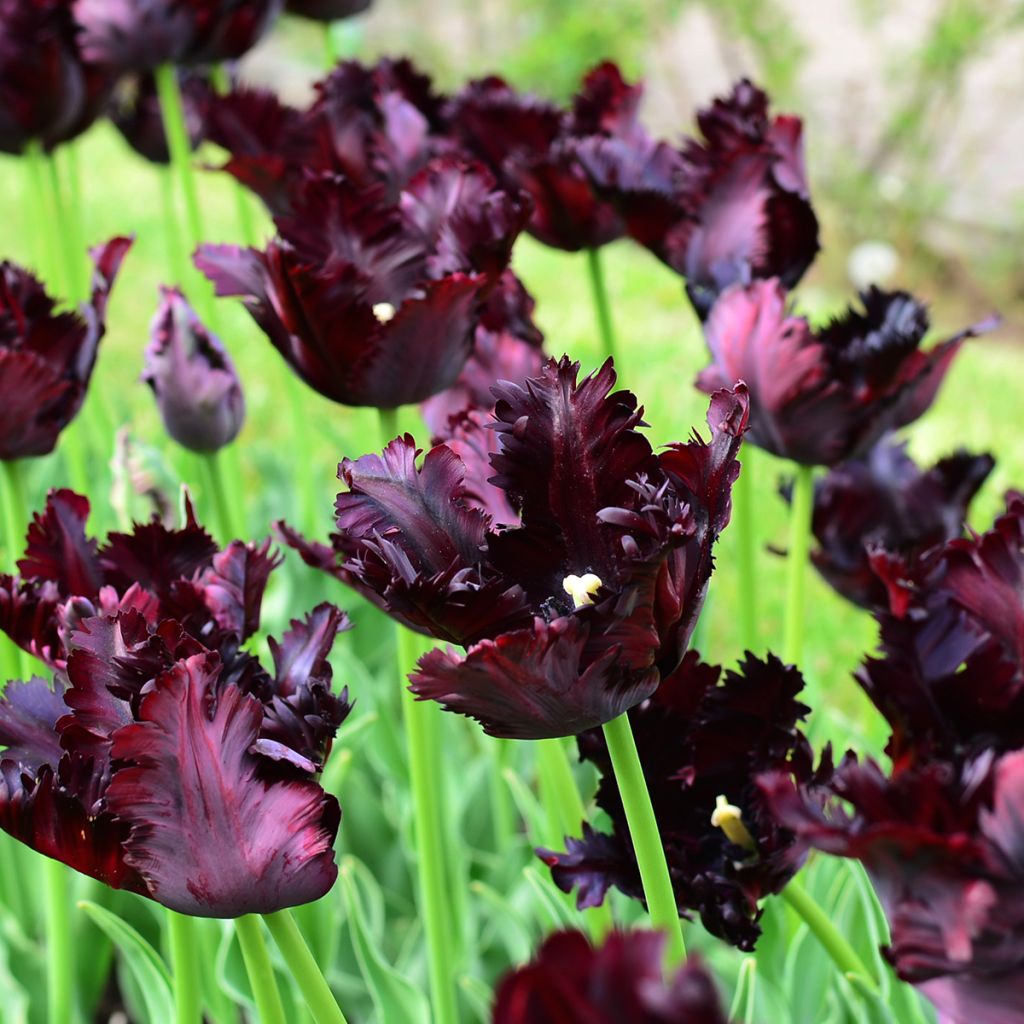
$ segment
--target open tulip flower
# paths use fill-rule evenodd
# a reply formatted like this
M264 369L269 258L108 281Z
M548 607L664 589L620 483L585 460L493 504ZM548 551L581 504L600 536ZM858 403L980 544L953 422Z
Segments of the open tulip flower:
M578 381L579 366L565 356L522 384L501 383L494 388L496 445L490 481L518 516L515 525L495 525L487 511L466 498L488 482L467 480L467 466L448 443L432 447L418 468L416 442L408 435L393 440L382 454L342 462L339 474L347 488L339 495L333 548L307 543L285 529L286 538L312 563L338 576L411 629L466 647L464 654L438 649L421 658L410 689L418 696L475 718L493 735L526 739L573 735L615 718L654 692L661 676L677 667L702 605L711 572L713 544L729 519L731 488L739 469L736 459L748 410L743 387L714 395L709 412L710 444L697 438L656 455L639 429L642 413L630 392L611 392L616 378L610 361L598 372Z
M595 948L581 932L564 930L547 937L533 960L506 975L497 990L492 1024L703 1024L727 1024L715 984L699 962L692 959L668 978L664 977L664 936L651 931L612 932Z
M579 159L599 193L619 209L630 235L686 279L687 293L703 320L717 297L728 285L777 276L787 288L796 285L818 252L818 224L810 200L804 164L801 119L788 115L769 117L768 96L745 78L736 84L731 94L697 113L697 122L703 137L675 148L639 132L583 141L578 150Z
M98 345L105 332L105 314L109 294L124 255L133 242L126 238L116 238L90 251L95 267L90 301L83 304L79 313L56 312L54 300L47 295L40 281L25 269L4 261L0 267L0 460L12 460L49 454L56 446L60 433L80 411L96 359Z
M841 595L864 609L887 609L892 601L895 612L905 610L910 596L900 582L923 572L918 565L948 541L963 536L968 506L994 466L993 457L962 452L938 461L932 468L923 471L908 454L904 443L883 440L864 457L837 465L815 487L812 528L819 546L811 552L812 561L825 580Z
M443 131L442 99L434 93L431 81L409 61L384 58L371 67L348 60L315 85L315 100L302 110L284 104L273 92L243 86L209 101L207 113L209 138L231 153L224 169L258 195L275 215L290 210L293 189L300 189L308 174L320 172L340 173L357 186L382 185L391 201L430 160L455 148Z
M146 72L164 64L202 65L238 59L255 45L280 14L284 0L71 0L74 17L81 29L81 49L88 59L122 71Z
M887 433L914 421L930 407L952 362L964 341L996 326L996 319L986 320L923 352L919 349L930 323L925 306L906 292L885 292L873 287L860 296L864 311L853 308L815 332L805 318L791 315L784 285L778 278L729 287L715 303L705 324L705 334L714 362L698 376L698 386L708 393L742 379L750 390L751 411L749 441L767 451L802 464L831 466L848 459L862 457Z
M662 838L680 913L697 909L707 930L746 950L752 950L759 935L760 899L781 891L803 864L807 847L769 811L755 783L760 774L775 769L813 793L827 781L832 770L828 756L815 771L810 745L796 725L810 710L797 700L804 683L799 671L770 655L764 662L748 655L739 672L727 672L722 683L720 668L701 663L691 651L649 698L628 713ZM566 893L576 887L579 907L600 906L612 885L632 897L642 898L641 880L606 742L598 729L579 736L580 757L594 763L602 774L596 804L612 819L611 835L585 827L582 839L569 839L567 852L538 851L551 868L553 880Z
M832 787L844 804L823 810L819 802L807 803L789 779L770 774L760 784L773 812L805 842L829 854L860 859L871 877L890 923L891 943L884 951L901 978L918 986L950 1024L1018 1024L1024 992L1024 751L1018 750L996 758L990 751L963 762L929 761L896 771L890 779L872 761L860 765L852 757L838 769Z
M529 214L518 199L496 188L490 174L480 166L446 157L430 164L409 183L396 204L387 199L383 186L360 189L344 178L327 175L307 178L290 214L276 218L279 235L264 252L232 246L202 245L195 262L216 285L218 295L240 296L254 319L296 373L323 396L342 404L388 408L418 402L453 385L470 355L484 299L508 264L513 243Z
M626 227L615 209L597 196L577 157L577 147L594 138L630 139L643 133L636 118L643 86L626 83L616 65L604 62L587 75L569 111L531 95L518 94L503 80L494 76L471 82L452 100L449 117L453 137L486 163L511 187L521 188L529 194L535 207L528 231L543 243L567 251L596 248L623 236Z
M110 885L140 893L184 914L220 917L269 912L318 898L332 886L336 872L331 848L340 817L337 804L316 782L338 728L350 710L345 696L332 693L328 653L347 618L331 605L321 605L291 628L280 643L272 640L273 674L240 646L258 627L263 590L276 562L266 545L232 544L221 552L190 513L183 529L170 531L155 521L97 545L83 533L88 501L67 491L51 493L44 513L34 518L19 579L0 578L0 625L16 641L58 668L53 687L41 678L9 684L0 706L0 826L26 844Z
M912 575L912 567L893 573L892 589L901 589L895 612L880 613L882 657L867 660L858 680L894 730L888 751L896 764L933 756L952 759L995 749L1003 752L1024 745L1024 496L1010 494L1006 510L987 533L949 542Z
M506 270L486 301L475 334L472 352L454 384L450 387L425 401L421 407L422 416L435 441L450 439L463 417L472 412L488 412L494 407L493 385L499 381L521 382L540 373L545 360L542 348L543 336L532 320L534 300L511 270Z
M219 340L204 327L179 290L161 287L161 303L151 326L151 340L146 352L143 379L153 390L166 430L180 444L194 451L204 453L218 451L237 436L244 422L245 404L240 382L230 357Z
M67 490L51 491L44 511L35 515L29 528L25 554L18 564L19 576L0 575L0 628L25 650L51 666L65 667L70 635L81 618L116 615L121 610L142 609L155 624L168 617L177 620L208 648L222 651L247 639L258 628L264 587L277 562L269 553L269 545L247 545L237 540L222 551L195 519L189 503L184 527L169 530L157 519L134 527L131 533L111 533L102 546L85 533L90 504L86 498Z

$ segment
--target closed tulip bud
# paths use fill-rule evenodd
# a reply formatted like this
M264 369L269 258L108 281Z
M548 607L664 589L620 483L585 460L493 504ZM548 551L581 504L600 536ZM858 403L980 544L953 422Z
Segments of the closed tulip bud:
M235 368L222 344L200 321L178 289L161 287L162 300L151 327L151 340L146 352L142 380L152 388L167 431L179 444L196 452L214 452L230 443L240 432L245 416L244 396Z

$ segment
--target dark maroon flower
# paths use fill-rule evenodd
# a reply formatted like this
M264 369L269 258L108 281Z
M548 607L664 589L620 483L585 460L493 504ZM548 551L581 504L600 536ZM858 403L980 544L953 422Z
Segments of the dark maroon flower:
M859 764L850 757L838 770L832 787L848 808L809 806L789 779L766 775L760 786L773 810L804 841L828 853L862 860L874 883L890 923L891 944L884 952L902 978L918 986L951 1024L968 1024L972 1021L1013 1024L1020 1020L1024 981L1024 751L1015 751L995 760L990 752L960 764L932 760L886 777L874 763Z
M718 295L729 285L776 276L789 289L799 281L818 251L818 223L810 202L804 164L801 119L789 115L769 118L767 94L744 78L726 99L717 99L696 116L703 140L691 140L677 150L638 131L629 136L585 141L579 148L579 158L599 193L621 212L631 236L686 279L687 291L700 317L705 318Z
M643 134L636 118L643 85L626 83L616 65L604 62L588 73L569 111L530 95L516 93L504 80L494 76L470 82L452 101L449 117L451 130L458 141L490 166L509 186L524 189L535 203L528 231L545 244L568 251L596 248L624 235L625 225L612 206L598 197L579 160L577 149L596 140L616 140L627 146Z
M803 863L807 848L769 811L756 785L757 776L772 769L815 789L830 777L831 765L827 757L815 772L811 747L797 726L809 709L797 700L804 683L799 671L771 655L763 662L748 654L739 673L729 671L720 684L721 669L700 663L695 652L688 653L678 669L664 679L651 697L630 711L630 719L660 830L680 911L697 910L708 930L743 949L752 949L759 935L760 899L781 891ZM552 869L553 881L567 893L576 887L580 907L599 905L612 885L638 900L644 895L621 800L603 735L595 729L578 737L581 757L596 764L602 776L596 803L613 821L611 835L585 827L582 839L569 839L567 853L539 852Z
M504 270L527 214L516 199L497 189L484 168L446 159L433 163L413 179L396 204L388 201L381 186L360 190L345 179L327 176L308 179L296 197L292 214L276 219L279 235L264 252L230 246L202 246L195 262L217 286L218 295L238 295L283 357L306 383L334 402L389 408L422 400L452 385L469 357L483 299Z
M896 591L896 612L879 612L882 657L866 661L858 680L894 730L887 751L898 766L932 757L954 760L988 750L1004 751L1024 746L1024 583L1024 498L1011 494L1006 511L986 534L950 541L919 568L915 578L908 570L890 584Z
M131 533L111 533L102 546L86 535L85 526L89 511L88 499L67 490L51 491L44 512L35 515L29 527L25 555L18 563L19 577L0 576L0 627L14 642L51 666L64 667L70 636L82 619L135 609L152 627L169 618L180 621L186 631L210 649L221 651L225 658L258 628L263 590L279 559L269 553L269 543L247 545L237 540L222 551L195 519L190 505L184 527L170 530L156 519L135 527Z
M108 111L111 121L131 147L145 159L153 163L169 164L170 156L154 76L150 74L124 75L118 83L109 104ZM188 70L178 70L178 75L189 138L193 150L203 141L205 134L205 110L211 94L207 80L199 73Z
M49 140L68 132L79 118L86 101L86 86L83 67L75 46L74 29L66 0L0 0L0 151L19 155L29 142Z
M70 312L56 313L54 302L34 275L6 261L0 264L0 458L6 460L45 455L54 450L60 433L80 411L95 362L98 345L105 331L105 312L109 293L122 260L132 243L131 239L116 238L89 251L95 267L90 301L77 314Z
M707 393L742 379L751 391L750 441L772 453L807 465L831 465L862 456L888 432L914 421L928 409L963 341L995 327L994 319L976 324L923 353L919 347L930 324L924 305L905 292L884 292L873 288L861 294L864 312L853 309L814 332L805 318L790 315L783 283L774 279L727 289L714 305L704 329L714 362L698 376L698 386Z
M58 672L53 690L41 679L9 685L0 703L0 742L7 747L0 761L0 826L24 843L110 885L135 891L182 913L219 918L270 912L316 899L328 892L336 876L332 847L341 814L336 801L315 781L335 731L350 709L345 696L332 695L326 654L344 618L336 609L322 605L303 623L296 623L274 655L278 670L272 678L251 657L244 672L191 636L172 618L154 625L136 608L79 620L71 632L66 674Z
M840 594L862 608L886 610L894 599L898 615L908 599L897 586L887 586L888 576L913 577L924 571L921 563L947 541L963 536L968 505L995 465L992 457L961 452L941 460L924 472L907 453L904 444L883 440L862 458L839 464L814 486L813 532L819 546L810 553L813 563L824 578Z
M713 544L729 519L731 486L738 472L736 456L747 417L743 388L714 396L708 418L713 440L673 445L657 456L639 430L642 412L630 392L610 393L616 378L610 360L599 372L578 381L579 366L564 358L522 384L503 383L494 389L497 442L489 484L500 491L516 522L500 526L491 520L494 502L468 474L455 446L444 443L431 448L418 468L416 443L409 435L393 440L382 454L342 462L339 473L347 489L339 495L333 548L308 543L284 528L285 539L310 563L339 577L408 627L467 648L464 654L438 649L422 658L410 688L422 699L436 699L448 709L473 716L492 734L520 738L572 735L612 719L653 692L661 675L677 666L701 606L711 572Z
M382 59L372 67L348 60L315 85L316 98L308 108L301 110L285 105L272 92L242 87L210 101L207 115L209 138L229 151L231 158L223 168L261 197L275 215L290 211L293 190L300 189L308 173L338 173L358 187L383 186L389 201L397 201L402 189L435 157L451 152L453 145L443 134L442 99L435 94L430 80L407 60Z
M600 947L595 949L581 932L565 931L549 936L537 952L535 959L507 974L498 986L492 1024L727 1024L713 980L698 961L691 959L669 979L664 978L664 935L647 931L611 932Z
M163 64L203 65L238 59L256 44L280 14L284 0L71 0L74 16L81 28L81 48L87 59L123 71L148 72Z
M371 0L285 0L285 12L304 18L327 22L343 19L363 12L370 7Z
M141 379L152 388L166 429L179 444L198 452L214 452L234 440L244 423L245 404L240 382L231 359L220 341L205 328L178 289L161 287L161 303L151 326L151 340L145 355L145 369Z
M422 404L421 410L424 421L436 441L449 439L460 418L473 410L488 411L493 408L494 398L491 388L501 381L519 383L540 373L545 358L542 351L543 336L532 320L535 301L511 270L506 270L487 300L475 333L472 352L454 384Z

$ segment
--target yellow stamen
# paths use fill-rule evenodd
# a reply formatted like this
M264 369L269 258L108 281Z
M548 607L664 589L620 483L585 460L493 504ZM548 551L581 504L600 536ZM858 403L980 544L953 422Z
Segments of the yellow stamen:
M563 581L563 587L566 593L572 597L575 610L594 603L592 598L602 586L602 581L596 574L587 573L582 576L570 574Z
M391 303L385 302L381 302L376 304L372 307L372 311L377 320L382 324L386 324L392 320L396 314L396 309Z
M755 841L743 822L741 809L735 805L731 804L724 795L719 795L716 799L716 807L711 816L711 825L720 828L731 842L748 850L755 851L757 847Z

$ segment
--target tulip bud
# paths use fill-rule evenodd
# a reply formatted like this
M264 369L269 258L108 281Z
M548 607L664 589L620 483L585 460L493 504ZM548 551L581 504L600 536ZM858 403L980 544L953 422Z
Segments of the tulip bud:
M214 452L231 442L241 430L245 413L244 397L235 368L222 344L200 321L178 289L161 287L162 301L151 326L151 339L146 351L142 380L152 388L166 429L178 443L196 452Z

